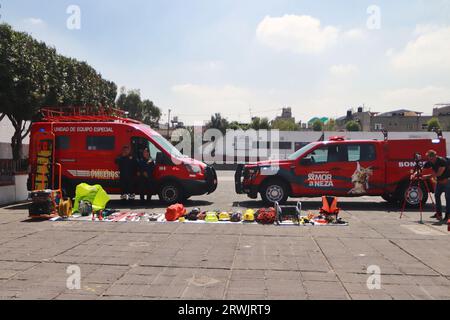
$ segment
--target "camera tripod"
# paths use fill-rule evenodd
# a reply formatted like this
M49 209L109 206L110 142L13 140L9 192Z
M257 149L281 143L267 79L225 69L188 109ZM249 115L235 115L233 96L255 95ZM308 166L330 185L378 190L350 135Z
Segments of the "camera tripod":
M427 181L423 178L422 173L422 169L420 168L413 176L410 180L410 183L408 188L404 195L404 199L402 207L402 211L400 217L400 219L402 219L406 207L407 197L406 192L408 192L412 193L411 190L415 187L419 188L414 192L418 192L417 196L419 200L420 215L420 219L419 223L423 225L423 206L422 202L423 196L424 195L420 196L423 191L421 187L421 182L425 186L425 190L429 195L431 200L434 207L434 211L436 211L436 206L435 202L433 198L433 194L430 190Z

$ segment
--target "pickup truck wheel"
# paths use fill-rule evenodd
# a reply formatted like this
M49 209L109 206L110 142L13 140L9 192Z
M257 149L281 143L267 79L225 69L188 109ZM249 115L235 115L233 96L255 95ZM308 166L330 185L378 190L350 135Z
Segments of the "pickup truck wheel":
M264 182L261 188L260 194L264 203L268 205L273 205L275 201L282 205L287 201L288 197L288 186L283 181L279 180L269 180L271 181Z
M409 182L402 184L399 190L400 191L399 196L400 194L399 200L400 198L400 205L403 205L404 202L406 202L406 207L413 208L420 208L420 201L424 207L428 199L428 194L425 187L423 183L416 185L410 186Z
M159 196L160 200L166 204L170 205L184 202L185 198L184 193L181 187L176 183L171 182L167 182L162 185L160 190L159 192Z

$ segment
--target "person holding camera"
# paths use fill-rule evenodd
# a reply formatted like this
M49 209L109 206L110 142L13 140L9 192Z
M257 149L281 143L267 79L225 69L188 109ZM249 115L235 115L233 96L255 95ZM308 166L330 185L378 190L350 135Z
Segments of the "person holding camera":
M450 210L450 169L446 159L437 155L437 152L433 150L429 150L426 154L428 161L424 164L424 168L430 168L433 170L433 174L424 176L424 178L431 178L436 180L435 198L436 200L436 214L431 218L435 218L442 221L442 212L443 214L441 198L443 192L445 193L446 205L446 214L443 220L444 222L449 218Z

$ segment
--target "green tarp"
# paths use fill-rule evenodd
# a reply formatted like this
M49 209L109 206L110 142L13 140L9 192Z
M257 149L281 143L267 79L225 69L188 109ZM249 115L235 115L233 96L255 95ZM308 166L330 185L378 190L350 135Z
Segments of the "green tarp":
M96 185L92 186L85 183L80 183L76 188L76 193L74 206L73 213L78 213L79 204L81 200L88 201L92 204L93 211L96 212L100 210L105 210L106 206L110 199L108 195L101 185Z

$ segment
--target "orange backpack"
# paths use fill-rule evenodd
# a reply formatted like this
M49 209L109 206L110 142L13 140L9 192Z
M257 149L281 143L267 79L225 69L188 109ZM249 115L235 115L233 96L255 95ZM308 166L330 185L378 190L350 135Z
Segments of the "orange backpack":
M166 210L165 217L167 221L175 221L186 214L186 210L182 204L176 204L169 206Z
M321 209L320 208L320 213L327 215L338 215L340 210L337 206L338 200L338 198L336 197L331 197L323 196L322 199L323 205Z

